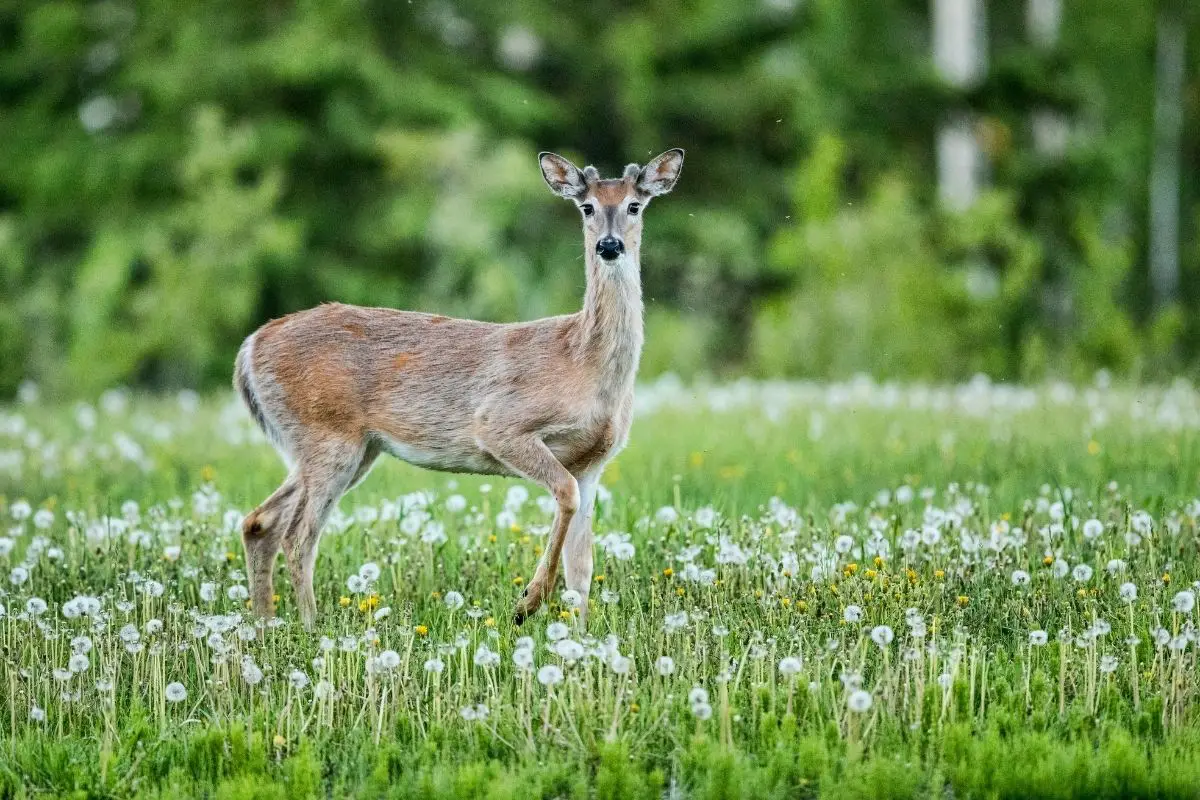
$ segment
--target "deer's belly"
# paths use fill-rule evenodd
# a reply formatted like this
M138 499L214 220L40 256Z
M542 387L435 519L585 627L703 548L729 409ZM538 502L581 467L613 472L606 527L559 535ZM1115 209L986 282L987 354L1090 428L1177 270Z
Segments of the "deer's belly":
M439 471L463 473L507 475L511 472L489 454L481 450L472 443L465 442L447 446L434 447L410 444L387 437L380 437L381 446L389 454L401 460L416 466Z

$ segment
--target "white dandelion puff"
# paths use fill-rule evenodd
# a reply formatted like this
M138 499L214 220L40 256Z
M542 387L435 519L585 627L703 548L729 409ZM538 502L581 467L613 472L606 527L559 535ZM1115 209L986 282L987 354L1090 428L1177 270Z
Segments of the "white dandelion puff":
M560 683L563 679L563 672L561 668L556 665L550 664L540 668L537 673L537 679L544 686L551 687Z
M800 658L792 656L788 656L780 660L778 667L780 673L785 677L792 678L801 671L803 664Z
M1184 590L1177 593L1172 600L1172 606L1173 610L1180 613L1189 614L1193 611L1196 602L1195 593L1190 590Z
M883 625L879 625L872 629L870 636L873 642L882 649L887 648L894 639L894 632L889 626Z
M859 713L863 713L869 710L874 702L872 696L867 690L859 689L850 693L847 699L847 707L852 711Z

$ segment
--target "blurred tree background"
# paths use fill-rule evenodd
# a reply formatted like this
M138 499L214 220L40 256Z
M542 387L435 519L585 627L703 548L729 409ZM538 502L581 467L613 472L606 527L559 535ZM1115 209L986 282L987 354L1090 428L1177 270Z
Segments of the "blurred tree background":
M507 321L575 310L581 302L583 275L576 213L544 189L534 154L548 148L611 172L676 145L689 159L676 194L650 209L643 264L648 330L643 373L842 377L855 372L950 381L981 371L1000 379L1085 378L1101 368L1142 380L1195 373L1200 358L1200 10L1187 0L662 0L574 3L545 0L317 0L242 2L0 0L0 398L29 377L56 394L81 394L120 382L156 388L225 385L240 340L264 320L329 299ZM937 65L934 16L975 7L981 67L962 81ZM947 193L939 149L946 129L981 160L979 187L966 197Z

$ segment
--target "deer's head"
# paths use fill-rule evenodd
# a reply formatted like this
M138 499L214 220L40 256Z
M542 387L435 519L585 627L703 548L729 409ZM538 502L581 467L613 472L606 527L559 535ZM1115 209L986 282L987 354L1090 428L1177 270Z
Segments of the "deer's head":
M636 250L640 242L643 211L652 198L671 191L680 173L684 157L683 149L674 148L663 153L644 166L629 163L620 179L602 179L594 167L588 166L581 170L562 156L548 152L540 153L539 160L543 176L553 193L575 202L583 217L586 248L605 261L616 261L629 249Z

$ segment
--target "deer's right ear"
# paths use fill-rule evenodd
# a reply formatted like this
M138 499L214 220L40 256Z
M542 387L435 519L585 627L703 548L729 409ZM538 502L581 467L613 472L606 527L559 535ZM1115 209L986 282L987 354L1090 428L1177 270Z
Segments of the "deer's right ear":
M587 191L587 182L583 173L569 161L561 156L550 152L541 152L539 156L539 162L544 179L552 191L559 196L569 199L576 199L584 195Z

